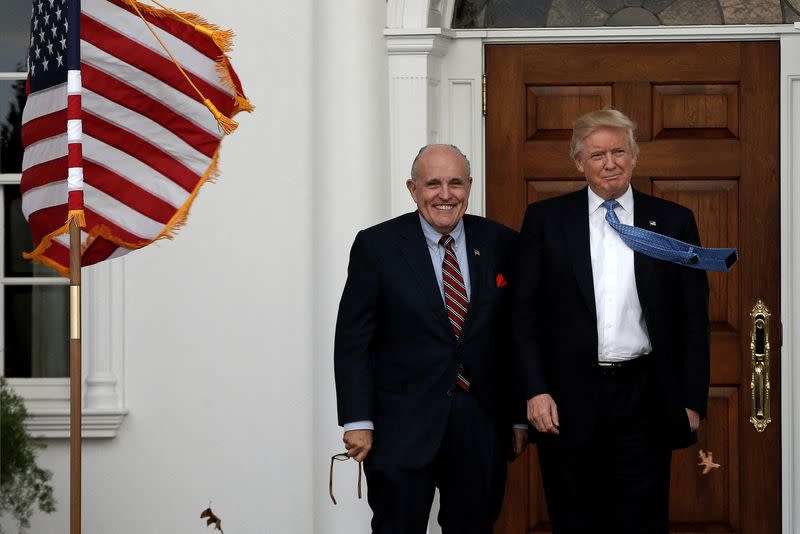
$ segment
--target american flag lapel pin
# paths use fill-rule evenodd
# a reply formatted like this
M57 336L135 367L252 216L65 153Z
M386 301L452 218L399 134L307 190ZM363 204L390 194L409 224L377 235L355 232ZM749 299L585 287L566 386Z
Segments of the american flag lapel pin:
M657 225L655 220L649 220L649 225L652 227L656 227Z

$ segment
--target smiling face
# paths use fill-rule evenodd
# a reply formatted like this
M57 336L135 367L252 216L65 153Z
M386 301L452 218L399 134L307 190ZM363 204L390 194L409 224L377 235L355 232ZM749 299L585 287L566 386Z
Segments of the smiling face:
M624 194L628 187L636 164L636 158L629 145L627 133L623 128L600 128L584 138L581 144L581 148L574 161L578 170L584 174L592 191L605 200L615 199Z
M468 174L467 166L463 157L449 146L431 146L420 155L415 168L415 178L409 179L406 184L423 218L442 235L451 232L463 216L467 208L472 179Z

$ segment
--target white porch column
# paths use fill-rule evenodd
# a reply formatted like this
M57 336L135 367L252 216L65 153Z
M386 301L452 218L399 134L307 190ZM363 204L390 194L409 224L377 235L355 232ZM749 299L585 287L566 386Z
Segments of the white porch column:
M383 33L386 14L385 3L354 0L316 0L313 26L314 56L312 79L314 84L312 117L313 189L312 195L313 227L313 274L314 396L314 455L312 461L314 480L314 532L328 534L350 534L369 533L371 513L365 499L358 501L356 494L357 467L354 461L335 465L335 494L339 503L334 507L327 494L329 461L332 454L344 451L341 428L337 424L333 366L333 344L336 313L345 279L350 247L357 231L388 218L388 118L386 54ZM402 180L395 187L405 189Z
M124 260L113 262L105 262L91 268L91 283L83 288L84 293L91 304L91 320L84 322L89 335L85 336L88 355L88 365L85 365L85 388L83 405L85 410L98 412L124 410L124 374L123 370L124 336ZM93 325L107 327L92 329Z

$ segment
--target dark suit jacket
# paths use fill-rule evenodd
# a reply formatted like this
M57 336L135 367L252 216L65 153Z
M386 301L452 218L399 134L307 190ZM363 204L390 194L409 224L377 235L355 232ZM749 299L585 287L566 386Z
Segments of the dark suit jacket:
M560 421L560 441L565 445L579 443L588 438L596 417L596 404L592 395L593 365L597 358L597 325L590 251L587 189L529 205L519 239L512 300L514 356L522 380L525 398L546 392L551 394L557 405ZM634 266L636 285L655 359L659 409L653 415L664 429L664 437L673 448L686 447L697 439L690 431L685 408L694 409L705 418L709 383L708 283L706 273L634 253ZM699 235L692 212L683 206L634 191L634 224L694 244L699 244Z
M497 274L506 274L506 262L514 231L486 219L465 214L464 223L471 284L470 306L459 342L452 332L417 212L412 212L359 232L352 247L347 280L341 300L337 319L334 357L339 424L371 419L376 427L370 462L388 461L409 468L429 463L438 449L445 430L451 401L447 393L455 386L458 362L462 363L472 384L470 392L477 396L482 407L493 415L504 411L505 394L510 388L510 378L502 374L510 372L510 327L508 317L508 286L497 287ZM510 441L511 415L505 412L505 417Z

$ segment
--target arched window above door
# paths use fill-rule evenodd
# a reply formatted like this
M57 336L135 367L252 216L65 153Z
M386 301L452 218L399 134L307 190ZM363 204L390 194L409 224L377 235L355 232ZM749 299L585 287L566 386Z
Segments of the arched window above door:
M666 25L674 26L691 25L774 24L790 23L800 21L800 0L753 0L745 2L738 0L456 0L452 28L526 28L549 27L649 26Z

